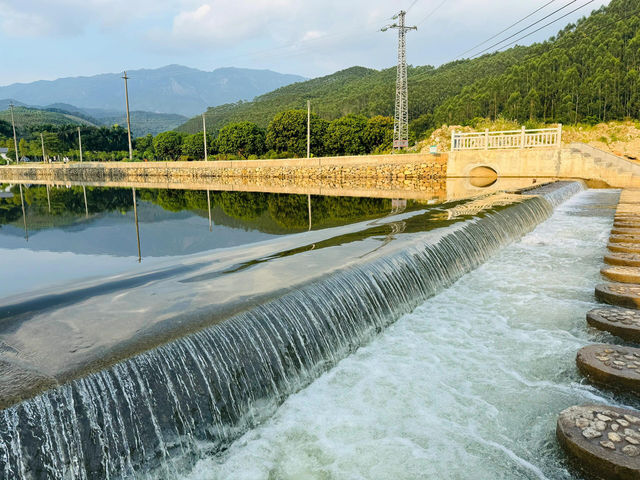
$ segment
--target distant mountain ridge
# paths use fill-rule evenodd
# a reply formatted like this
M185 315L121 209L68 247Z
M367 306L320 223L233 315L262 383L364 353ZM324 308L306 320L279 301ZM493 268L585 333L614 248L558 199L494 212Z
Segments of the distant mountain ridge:
M9 107L10 103L14 103L14 117L18 130L27 127L32 127L40 125L53 125L57 126L72 125L103 126L109 127L118 124L122 126L126 126L126 113L113 110L95 109L84 109L68 104L60 103L43 106L28 105L11 99L0 99L0 120L11 122ZM150 134L155 135L159 133L173 129L186 121L187 117L176 114L168 114L139 111L131 111L131 118L132 136L138 137Z
M209 107L244 100L251 100L257 96L289 84L307 80L299 75L282 74L268 70L259 70L235 68L221 68L208 72L179 65L170 65L155 69L128 70L130 103L131 110L192 116L205 111ZM124 111L124 87L121 73L109 73L86 77L71 77L48 81L43 80L30 83L18 83L0 87L0 98L10 98L27 105L44 105L67 104L81 109L110 110L112 114ZM94 112L93 117L100 116Z

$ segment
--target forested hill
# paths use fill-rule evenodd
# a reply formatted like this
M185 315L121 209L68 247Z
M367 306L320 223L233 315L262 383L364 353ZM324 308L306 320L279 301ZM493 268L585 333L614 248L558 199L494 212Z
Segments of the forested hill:
M413 131L417 133L447 123L466 123L475 117L494 117L502 115L511 119L571 123L583 121L593 122L640 116L640 84L638 76L640 57L640 5L638 0L612 0L609 5L593 12L590 16L568 26L548 41L527 47L517 46L499 53L489 54L476 59L455 61L437 68L426 66L409 68L409 105ZM276 113L284 110L305 108L307 98L312 101L314 112L329 120L351 113L368 115L394 115L395 68L379 71L355 67L328 76L284 87L259 97L253 101L210 108L206 112L208 129L215 130L230 122L251 120L264 128ZM182 125L178 130L193 133L201 130L201 118L197 117Z

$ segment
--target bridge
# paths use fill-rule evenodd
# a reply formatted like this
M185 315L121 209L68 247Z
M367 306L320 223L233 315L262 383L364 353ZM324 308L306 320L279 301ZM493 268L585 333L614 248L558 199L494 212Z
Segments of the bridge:
M556 128L491 132L487 131L467 133L453 132L447 166L447 177L473 178L477 184L490 183L497 177L580 179L592 182L593 186L606 186L624 188L640 186L640 163L632 161L582 143L562 144L562 124Z

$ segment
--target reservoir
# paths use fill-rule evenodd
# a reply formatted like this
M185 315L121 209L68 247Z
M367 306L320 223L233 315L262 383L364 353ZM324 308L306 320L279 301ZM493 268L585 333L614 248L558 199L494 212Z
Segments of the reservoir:
M583 314L595 305L593 291L619 191L587 189L581 182L560 182L491 192L473 197L431 201L232 192L28 186L6 188L0 241L5 277L0 294L1 375L0 470L6 478L326 479L359 478L467 478L470 470L479 478L577 478L557 448L553 432L557 411L586 401L619 404L620 400L583 383L574 366L575 350L606 335L587 330Z

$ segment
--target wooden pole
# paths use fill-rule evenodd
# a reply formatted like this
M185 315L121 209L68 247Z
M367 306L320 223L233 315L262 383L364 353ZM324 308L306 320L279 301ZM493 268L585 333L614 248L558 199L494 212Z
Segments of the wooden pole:
M88 217L88 205L86 192L86 188L83 184L83 192L85 208L85 215L87 219Z
M26 212L23 193L22 184L19 185L20 192L22 209L24 226L25 234L25 238L28 243L28 232L26 218Z
M42 152L43 162L45 162L47 161L46 156L44 144L43 134L42 133L40 134L41 140Z
M14 107L13 103L10 104L11 114L12 125L13 131L14 143L16 159L16 165L19 161L19 154L18 145L15 126L14 115L13 107Z
M138 257L138 262L141 263L141 249L140 238L138 218L137 208L136 195L136 191L134 186L132 189L134 212L134 213L136 232L137 239Z
M81 138L81 134L80 127L78 127L78 134L79 146L80 162L83 162L83 155Z
M208 161L207 140L206 134L207 136L206 125L205 115L203 112L202 116L203 126L203 132L204 152L204 161Z
M311 132L310 125L310 113L311 115L310 108L310 100L307 100L307 158L310 158L310 130Z
M211 208L210 195L210 191L211 190L207 189L207 195L208 211L209 227L209 231L212 232L212 221Z
M309 227L309 231L311 231L312 227L312 218L311 213L312 215L311 204L311 196L312 195L308 194L308 215Z
M125 82L125 89L126 111L127 124L128 136L129 158L130 161L133 161L132 148L131 130L130 123L129 99L128 96L128 82L129 76L128 78L125 70L123 78Z

